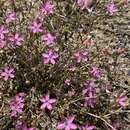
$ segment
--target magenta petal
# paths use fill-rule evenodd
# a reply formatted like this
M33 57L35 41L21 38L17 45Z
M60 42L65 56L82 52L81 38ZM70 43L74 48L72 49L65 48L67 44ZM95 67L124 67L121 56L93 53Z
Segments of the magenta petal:
M44 59L44 64L48 64L50 60L48 59Z
M56 101L56 99L51 99L47 102L51 103L55 103Z
M65 127L65 123L59 123L57 127L57 129L64 129Z
M44 97L41 97L40 100L41 102L45 102L46 101Z
M47 107L49 110L52 110L52 105L50 104L48 104Z
M68 126L64 129L67 130L71 130L69 126Z
M42 104L40 108L43 110L46 108L46 103Z
M54 59L51 59L51 63L54 65L56 63Z
M69 123L72 123L74 119L74 116L70 117L67 119L68 124Z
M76 125L72 123L72 124L69 125L71 129L76 129L78 127Z

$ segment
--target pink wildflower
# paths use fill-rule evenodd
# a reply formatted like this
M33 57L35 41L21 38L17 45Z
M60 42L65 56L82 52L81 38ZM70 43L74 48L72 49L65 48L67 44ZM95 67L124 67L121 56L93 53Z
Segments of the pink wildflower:
M91 130L95 129L95 126L91 125L88 125L88 124L80 128L80 130Z
M23 37L21 36L19 35L21 34L16 33L11 37L9 39L12 44L13 45L17 46L21 46L23 41L24 41Z
M15 126L15 130L35 130L35 128L28 128L26 124L26 123L19 121L17 121Z
M9 106L10 104L11 115L12 117L16 117L17 115L22 113L23 112L24 104L24 99L25 93L19 93L10 101Z
M41 38L44 43L42 44L46 43L44 44L49 45L55 44L56 37L49 33L47 33L43 35L42 38Z
M44 64L50 64L48 63L54 64L57 62L55 61L58 57L58 54L53 51L52 49L49 49L47 53L43 53L42 56Z
M31 25L29 27L30 31L34 33L38 33L43 31L42 28L42 23L38 23L37 21L33 21Z
M53 2L47 1L46 3L41 5L40 10L44 15L51 14L54 12L55 6L51 3Z
M88 61L88 51L86 50L82 50L84 51L79 51L75 53L74 54L74 58L76 59L77 63L80 63L81 61L86 62Z
M85 98L85 102L84 106L87 107L95 108L94 107L96 103L95 98L93 95L89 95L91 96L86 96Z
M16 20L16 13L14 12L9 12L6 16L5 21L7 22L5 23L9 23L12 22Z
M5 47L7 45L6 41L5 41L2 39L0 39L0 49Z
M49 94L45 94L47 95L42 95L44 96L40 97L40 100L42 104L40 108L42 109L40 110L44 110L46 108L51 111L53 109L53 105L56 101L56 99L50 99L50 95Z
M101 70L99 68L92 66L94 67L91 67L90 71L89 71L91 75L92 76L97 79L99 79L101 76Z
M5 67L3 71L1 73L1 78L2 78L6 81L10 79L14 78L14 69L9 67Z
M90 9L90 7L92 4L92 0L77 0L78 7L79 5L81 8L82 9Z
M0 39L4 39L5 37L5 33L6 35L9 31L5 28L6 27L2 25L1 27L0 25Z
M87 107L95 108L94 107L96 102L95 101L95 97L94 97L96 93L96 86L94 82L90 80L84 83L85 89L83 89L83 94L85 98L85 104L83 104Z
M73 122L74 118L74 116L70 117L68 117L64 119L64 120L59 123L58 124L57 129L60 130L64 130L62 129L68 130L72 130L70 129L74 130L78 128L77 127Z
M88 81L87 81L84 83L85 89L83 89L83 95L85 96L89 96L93 95L93 97L96 92L96 86L94 82L90 80Z
M112 1L106 5L107 12L111 15L112 15L118 11L118 10L114 2Z
M121 94L121 95L118 96L116 100L117 105L121 107L125 107L127 102L127 96Z

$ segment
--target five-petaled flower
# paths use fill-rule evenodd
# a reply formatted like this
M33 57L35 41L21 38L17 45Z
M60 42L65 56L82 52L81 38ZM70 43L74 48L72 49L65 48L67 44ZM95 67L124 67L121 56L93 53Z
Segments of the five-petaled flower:
M40 97L40 100L42 104L40 108L42 109L40 110L44 110L46 108L51 111L53 108L54 103L56 102L56 99L52 98L51 99L49 93L47 93L47 94Z
M42 25L43 24L39 22L35 20L36 21L33 21L29 27L30 31L34 33L36 33L43 32Z
M51 1L47 1L47 2L41 5L40 8L40 12L44 14L44 15L51 14L53 13L55 8L54 3L53 5Z
M22 122L18 120L15 125L15 130L35 130L35 128L30 128L32 127L29 128L26 123Z
M5 38L5 34L7 34L9 32L8 29L6 29L4 25L1 25L0 28L0 39L4 39Z
M83 90L83 95L85 96L89 96L93 95L93 97L96 92L96 87L95 83L91 80L88 80L90 81L86 81L84 84L84 88L85 87Z
M18 33L15 33L14 35L9 38L9 42L10 41L12 45L19 46L21 46L23 41L24 41L23 37Z
M10 79L14 78L14 69L9 67L5 67L3 71L1 73L1 78L2 78L6 81Z
M42 55L43 63L46 64L50 64L48 63L54 64L57 62L55 61L58 57L58 54L56 53L51 49L49 49L47 53L43 53Z
M56 37L54 36L50 33L45 33L47 34L42 35L41 39L44 45L44 43L47 45L51 45L55 44Z
M86 62L88 61L88 51L86 50L81 50L83 51L79 51L75 53L74 54L74 58L76 59L77 63L80 63L81 61Z
M77 129L77 128L76 124L73 123L74 119L74 116L70 117L67 117L62 121L58 123L57 128L59 130L64 130L62 129L67 130L73 130Z
M25 93L19 93L9 102L11 113L11 117L17 117L17 115L22 113L23 111L24 105L24 101Z
M91 75L92 76L97 79L99 79L101 77L101 73L102 74L100 69L94 66L92 67L91 68L89 72Z
M7 13L7 14L5 18L5 22L8 23L12 22L16 20L16 13L14 12L11 12Z
M118 11L118 10L114 2L112 1L106 5L106 9L109 14L112 15Z

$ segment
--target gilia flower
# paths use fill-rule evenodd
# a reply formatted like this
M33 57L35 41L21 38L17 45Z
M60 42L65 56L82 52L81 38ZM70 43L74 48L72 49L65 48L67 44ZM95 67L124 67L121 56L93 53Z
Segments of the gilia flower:
M80 130L94 130L96 127L92 125L88 125L88 124L80 128Z
M43 95L41 98L40 96L40 100L42 104L40 108L42 109L40 110L44 110L46 108L51 111L53 109L53 105L56 101L56 99L51 99L49 94L45 94L47 95Z
M81 50L83 51L79 51L75 53L74 54L74 58L76 59L77 63L80 63L81 61L86 62L88 61L88 51L86 50Z
M44 42L43 45L45 43L47 45L51 45L55 44L56 37L54 36L50 33L45 33L47 34L42 35L41 40L42 38L42 42Z
M42 28L42 23L38 23L37 21L33 21L29 27L30 31L34 33L38 33L43 31Z
M15 130L35 130L35 128L31 128L27 127L26 123L19 121L17 121L15 126Z
M40 10L44 15L51 14L54 12L55 7L52 3L51 1L47 1L46 3L41 5Z
M11 113L11 117L16 117L17 115L22 113L23 111L24 105L24 101L25 93L19 93L9 102Z
M7 22L5 23L9 23L12 22L16 20L16 13L14 12L9 12L6 16L5 21Z
M89 72L91 75L92 76L97 79L99 79L101 77L101 73L102 74L100 69L96 67L93 66L93 68L92 66Z
M73 115L72 117L68 117L63 120L62 122L58 123L57 129L60 130L64 130L62 129L67 130L73 130L77 129L77 126L73 123L74 117Z
M51 49L49 49L47 53L43 53L42 56L42 57L44 64L50 64L48 63L54 64L57 62L55 61L58 57L58 54L56 53Z
M10 79L14 78L14 69L9 67L5 67L3 71L1 73L1 78L2 78L6 81Z
M9 39L12 45L19 46L21 46L23 41L24 41L23 37L21 36L19 35L21 34L16 33L11 37Z
M112 1L106 5L107 12L111 15L112 15L118 11L118 10L114 2Z
M90 80L88 82L87 80L84 84L85 88L83 90L83 95L85 96L89 96L93 95L93 97L96 92L96 86L94 82Z

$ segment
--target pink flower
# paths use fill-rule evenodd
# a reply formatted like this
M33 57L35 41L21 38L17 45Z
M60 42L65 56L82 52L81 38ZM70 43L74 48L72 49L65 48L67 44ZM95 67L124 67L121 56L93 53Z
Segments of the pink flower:
M0 39L4 39L5 37L5 33L6 35L9 31L5 28L6 27L2 25L1 27L0 25Z
M80 128L80 130L92 130L96 128L96 127L92 125L88 125L88 124Z
M121 107L125 107L126 105L127 100L127 96L126 96L122 94L118 96L116 100L117 105Z
M92 4L92 0L77 0L78 7L79 5L81 8L82 9L90 9L90 7Z
M33 21L31 25L29 27L30 31L34 33L38 33L43 31L42 28L42 23L38 23L37 21Z
M12 22L16 20L16 13L15 12L11 12L7 14L5 19L6 23L8 23Z
M42 56L42 57L44 64L50 64L48 63L54 64L57 62L55 61L58 57L58 54L56 53L51 49L49 49L47 53L43 53Z
M111 15L112 15L118 11L118 10L114 2L113 1L109 2L106 6L107 12Z
M64 130L62 129L68 130L72 130L70 129L74 130L78 128L77 127L73 122L74 119L74 115L73 117L69 117L65 118L62 122L58 123L57 129L60 130Z
M88 61L88 51L86 50L82 50L84 51L79 51L75 53L74 54L74 58L76 59L77 63L80 63L81 61L86 62Z
M92 66L94 67L91 67L90 71L89 71L91 75L92 76L97 79L99 79L101 76L101 70L99 68Z
M35 130L35 128L28 128L26 124L26 123L19 121L17 121L15 126L15 130Z
M23 111L24 105L24 101L25 93L19 93L9 102L11 113L11 117L16 117L17 115L22 113Z
M93 97L96 92L96 86L94 82L90 80L88 82L87 80L84 84L85 88L83 90L83 95L86 96L92 96L93 94Z
M87 107L89 107L94 108L96 101L95 100L96 90L96 86L94 82L90 80L88 82L87 80L84 84L85 88L83 90L83 95L85 98L85 104L83 104Z
M1 73L1 77L6 81L10 79L14 78L14 69L9 67L5 67L3 71Z
M49 33L47 33L43 35L42 38L41 38L44 43L42 44L46 43L44 44L49 45L55 44L56 37Z
M50 99L50 95L49 94L45 94L47 95L42 95L44 96L40 97L40 100L42 104L40 108L42 109L40 110L44 110L46 108L51 111L53 109L53 105L56 101L56 99Z
M1 39L0 40L0 49L5 47L7 44L5 40Z
M51 3L53 2L47 1L46 3L41 5L40 10L44 15L51 14L54 12L55 6Z
M21 34L16 33L11 37L9 39L12 44L13 45L17 46L21 46L23 41L24 41L23 37L21 36L19 35Z
M96 104L95 97L92 95L88 95L90 96L86 96L85 99L85 104L84 105L85 107L89 107L94 108L95 104Z

